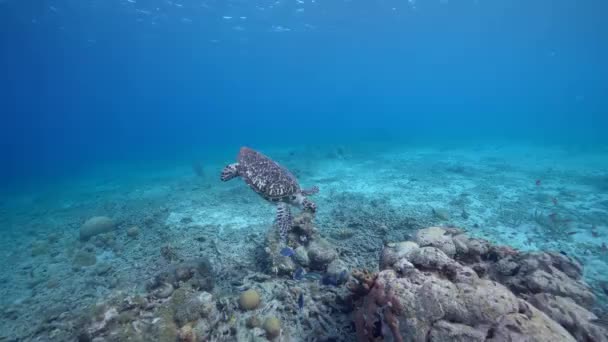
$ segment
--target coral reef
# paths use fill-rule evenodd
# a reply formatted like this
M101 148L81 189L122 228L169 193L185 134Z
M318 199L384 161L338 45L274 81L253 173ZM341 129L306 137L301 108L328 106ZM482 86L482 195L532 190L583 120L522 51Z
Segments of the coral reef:
M508 340L605 341L606 312L596 308L608 304L607 197L592 184L577 177L597 173L594 169L583 170L579 159L525 157L517 151L511 158L496 149L457 156L453 152L397 148L394 152L348 153L345 158L324 161L318 152L296 150L297 158L284 158L306 183L321 185L315 217L307 213L297 216L285 244L279 244L277 231L270 229L272 206L263 203L241 183L219 184L216 179L196 178L189 164L179 168L167 163L160 174L140 168L103 179L96 176L68 186L51 187L46 194L33 189L31 195L0 199L0 220L5 230L0 242L4 262L0 274L0 341L269 341L263 322L274 316L280 324L279 335L273 341L344 342L359 339L391 340L412 339L462 341ZM84 221L101 213L109 215L115 226L81 240L79 235ZM251 310L242 310L238 298L250 289L259 294L259 304ZM469 233L446 227L418 230L436 225L466 227ZM205 168L218 170L222 165L205 162ZM294 250L288 257L280 253L287 246ZM515 247L500 246L480 238Z
M455 341L511 341L522 340L545 341L608 341L608 331L594 322L598 318L589 310L594 302L594 295L581 279L582 268L578 263L560 254L546 253L520 253L508 247L493 245L486 241L468 237L457 229L433 227L418 231L414 241L390 244L385 247L380 262L380 272L374 275L363 272L353 272L353 279L349 286L356 304L354 317L359 341Z
M281 244L276 230L271 230L267 233L265 250L267 255L270 273L273 273L291 276L297 267L301 267L306 271L326 271L331 263L337 260L338 255L334 246L326 240L320 236L313 224L314 215L304 212L293 219L293 227L288 235L287 243L294 251L293 256L283 256L280 254Z
M206 259L198 259L169 265L146 284L147 293L136 297L132 295L110 299L95 308L95 313L81 324L81 340L92 339L118 340L203 341L348 341L354 337L349 312L351 307L348 290L341 285L348 279L348 264L337 258L337 253L329 242L322 240L312 225L311 215L295 219L301 225L291 233L289 243L326 272L319 274L310 270L311 276L297 281L288 276L247 272L239 276L237 293L211 292L215 275ZM295 251L292 256L268 253L277 260L274 266L288 261L294 266L303 267L297 262ZM313 244L312 253L309 248Z

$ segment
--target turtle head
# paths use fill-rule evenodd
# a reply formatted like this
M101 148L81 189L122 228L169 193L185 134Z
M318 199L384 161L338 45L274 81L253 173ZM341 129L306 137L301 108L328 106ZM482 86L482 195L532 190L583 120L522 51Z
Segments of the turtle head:
M238 176L238 163L234 163L234 164L227 165L222 171L220 179L222 180L220 181L227 181Z

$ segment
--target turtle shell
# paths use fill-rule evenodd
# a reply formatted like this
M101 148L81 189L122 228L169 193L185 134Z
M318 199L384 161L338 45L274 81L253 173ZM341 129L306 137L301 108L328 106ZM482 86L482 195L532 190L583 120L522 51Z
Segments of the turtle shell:
M300 188L296 178L291 172L266 156L250 148L242 147L237 158L239 165L239 171L240 175L249 186L256 192L268 200L273 201L278 201L292 196L300 192Z

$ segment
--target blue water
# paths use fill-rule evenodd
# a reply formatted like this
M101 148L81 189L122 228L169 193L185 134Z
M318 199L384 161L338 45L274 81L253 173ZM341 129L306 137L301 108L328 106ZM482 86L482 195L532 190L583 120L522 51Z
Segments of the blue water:
M603 16L608 7L604 1L414 1L277 1L136 1L4 1L0 2L2 87L1 174L2 181L70 174L76 168L115 161L161 159L195 149L213 150L215 146L362 141L369 140L456 139L508 139L591 144L605 140L608 102L608 29Z

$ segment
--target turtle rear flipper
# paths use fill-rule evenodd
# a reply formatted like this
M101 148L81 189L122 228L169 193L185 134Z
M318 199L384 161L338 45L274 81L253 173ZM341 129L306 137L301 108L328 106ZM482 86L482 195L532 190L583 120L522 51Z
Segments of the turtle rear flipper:
M305 196L313 195L319 192L319 190L318 186L314 186L308 189L303 189L302 188L301 193Z
M282 241L286 241L288 233L291 229L292 223L292 218L289 206L287 203L281 202L277 204L276 223L279 229L280 237Z
M238 171L238 163L234 163L226 166L222 171L221 176L221 180L223 181L227 181L238 176L239 176Z

